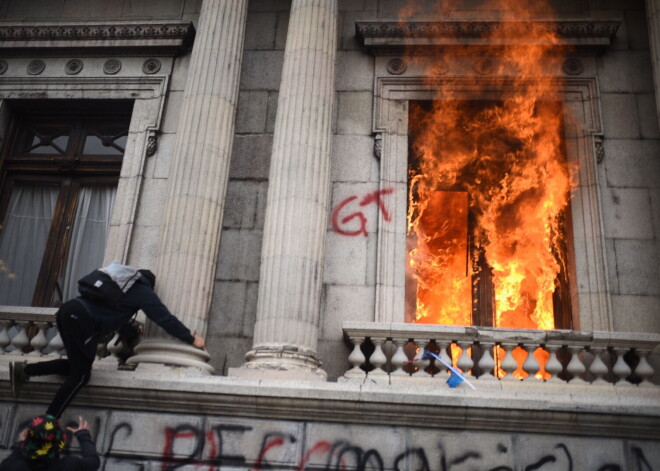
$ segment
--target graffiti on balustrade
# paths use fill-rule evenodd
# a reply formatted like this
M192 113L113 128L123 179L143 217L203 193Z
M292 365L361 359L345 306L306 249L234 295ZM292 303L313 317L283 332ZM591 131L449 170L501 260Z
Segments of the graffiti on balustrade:
M362 235L367 236L367 217L361 208L374 204L378 205L378 210L382 213L384 221L391 222L391 216L384 201L383 197L394 192L394 188L389 188L372 192L365 195L361 198L356 195L351 196L341 201L334 209L332 213L332 228L340 235L352 237ZM353 221L357 221L357 224Z
M307 445L305 440L286 432L264 431L247 425L219 424L207 428L185 423L165 428L162 432L162 447L156 457L151 449L147 457L133 454L130 458L120 457L127 452L116 446L118 441L130 442L135 440L133 428L128 422L121 422L110 431L101 470L115 469L142 471L152 463L150 469L169 471L191 467L204 471L220 471L224 469L241 469L257 471L278 469L296 471L458 471L473 469L488 471L650 471L656 470L639 446L631 445L629 449L629 464L604 461L589 469L578 468L569 444L549 441L542 448L548 450L539 456L521 463L521 456L530 456L532 447L528 446L520 450L511 449L501 442L487 453L467 445L448 446L441 437L431 446L412 446L393 453L386 445L382 450L364 447L350 440L338 439L313 441ZM580 446L580 453L587 453L593 457L596 450ZM515 467L507 463L516 462ZM600 446L595 440L594 447ZM507 464L493 465L499 462ZM379 433L387 434L381 429Z

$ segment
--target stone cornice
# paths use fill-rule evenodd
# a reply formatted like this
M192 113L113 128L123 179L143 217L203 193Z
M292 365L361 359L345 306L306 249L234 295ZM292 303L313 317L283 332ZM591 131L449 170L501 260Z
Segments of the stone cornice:
M177 21L118 21L120 22L50 23L0 23L0 53L4 55L22 55L38 53L44 55L59 55L60 51L69 51L74 48L78 55L95 54L102 50L132 54L139 50L141 55L177 55L188 49L192 43L195 35L195 30L191 22Z
M463 21L356 21L356 36L359 42L369 49L375 51L386 49L395 52L404 48L425 48L455 46L498 46L536 44L542 43L553 44L551 37L556 37L560 39L559 45L578 47L603 47L609 45L621 22L617 19L605 20L565 20L503 21L483 20Z

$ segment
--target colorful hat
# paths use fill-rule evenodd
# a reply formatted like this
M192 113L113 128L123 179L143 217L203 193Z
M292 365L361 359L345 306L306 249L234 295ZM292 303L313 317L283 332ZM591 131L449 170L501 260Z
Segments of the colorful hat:
M47 459L57 458L60 452L65 448L67 437L64 431L60 426L59 421L54 417L50 415L42 415L34 418L28 426L26 437L19 445L19 448L24 457L33 460L48 458Z

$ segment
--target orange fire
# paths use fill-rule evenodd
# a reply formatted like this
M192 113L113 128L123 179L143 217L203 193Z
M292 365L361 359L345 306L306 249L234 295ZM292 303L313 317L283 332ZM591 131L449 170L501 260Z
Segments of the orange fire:
M563 112L557 84L547 78L548 67L562 62L555 45L561 41L545 30L543 41L482 51L496 64L494 73L507 78L497 99L484 99L485 80L474 79L475 99L464 99L441 89L433 102L410 102L411 164L409 169L408 252L409 275L416 285L415 322L450 325L474 325L473 300L481 278L485 278L492 288L493 327L551 329L555 328L553 298L560 273L568 273L562 239L568 210L571 183L563 143ZM509 10L524 29L523 12ZM524 34L532 34L534 30L526 29Z

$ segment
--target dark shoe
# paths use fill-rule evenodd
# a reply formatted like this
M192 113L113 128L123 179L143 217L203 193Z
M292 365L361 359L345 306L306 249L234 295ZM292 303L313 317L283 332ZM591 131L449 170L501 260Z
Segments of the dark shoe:
M28 381L29 377L24 371L27 364L25 360L24 362L10 362L9 367L11 386L13 397L17 400L20 396L20 392L24 384Z

